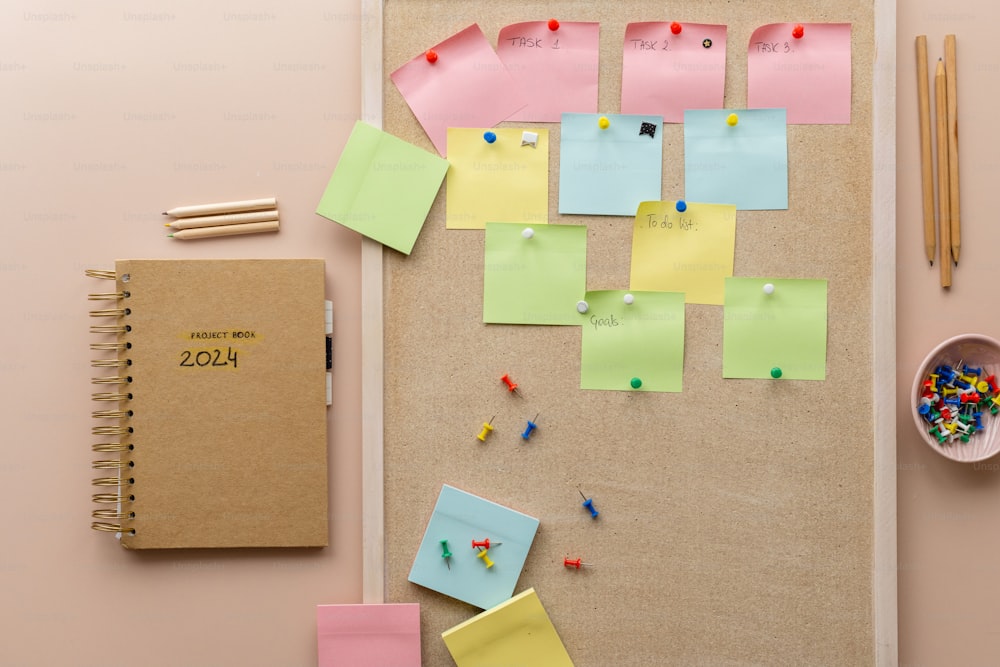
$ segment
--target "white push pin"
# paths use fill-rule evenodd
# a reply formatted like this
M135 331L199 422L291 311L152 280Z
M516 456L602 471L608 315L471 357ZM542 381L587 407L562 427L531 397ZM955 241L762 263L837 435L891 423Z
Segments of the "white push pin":
M628 305L632 305L634 302L634 296L630 293L626 293L623 299L625 304Z
M577 311L582 314L588 312L589 306L587 302L583 300L577 302Z
M528 227L523 230L521 234L523 238L527 239L531 239L534 235L534 231L532 228Z
M521 147L528 146L535 148L537 148L538 138L538 133L529 131L523 131L522 136L522 140Z
M771 283L767 283L763 285L763 290L764 294L770 295L774 293L775 288L773 284Z

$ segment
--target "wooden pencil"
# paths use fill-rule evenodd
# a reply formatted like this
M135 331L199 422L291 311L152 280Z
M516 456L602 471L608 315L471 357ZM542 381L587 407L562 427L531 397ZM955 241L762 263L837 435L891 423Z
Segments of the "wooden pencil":
M951 287L951 256L948 155L946 75L943 63L939 58L936 70L935 83L937 148L938 214L938 221L940 241L939 256L941 287Z
M951 245L951 253L953 261L958 264L961 242L959 179L957 74L956 41L954 34L945 35L945 76L947 92L947 110L949 197Z
M925 247L926 257L932 267L936 251L936 240L932 143L927 42L926 35L918 35L916 41L918 108L920 139L921 182L922 192L922 205Z
M254 233L278 231L279 227L279 220L265 222L245 223L241 224L194 228L177 231L167 236L177 239L185 240Z

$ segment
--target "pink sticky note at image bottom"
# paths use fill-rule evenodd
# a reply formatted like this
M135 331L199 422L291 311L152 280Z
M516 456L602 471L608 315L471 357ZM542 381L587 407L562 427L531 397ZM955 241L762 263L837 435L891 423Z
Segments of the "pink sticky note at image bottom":
M421 653L419 604L361 604L317 605L317 616L318 667L421 667Z

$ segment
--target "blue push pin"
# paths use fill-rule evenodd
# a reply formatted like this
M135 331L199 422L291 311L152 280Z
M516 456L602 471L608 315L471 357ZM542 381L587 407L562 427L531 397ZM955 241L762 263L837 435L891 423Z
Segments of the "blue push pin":
M483 136L484 139L487 143L492 144L497 141L497 136L495 132L491 131L486 131Z
M687 203L683 200L677 200L675 206L677 212L685 212L687 208Z
M537 428L537 424L532 420L528 420L526 430L520 435L524 440L528 440L530 437L533 431ZM534 419L537 420L539 415L537 413Z
M593 507L593 503L592 499L586 497L582 492L578 490L584 499L582 506L588 510L593 518L596 519L598 516L599 512Z

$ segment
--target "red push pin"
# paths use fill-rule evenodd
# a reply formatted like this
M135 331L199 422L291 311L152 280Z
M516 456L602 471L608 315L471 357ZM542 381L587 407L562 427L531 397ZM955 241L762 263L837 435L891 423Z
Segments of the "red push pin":
M507 387L510 392L515 393L519 393L517 390L518 385L511 380L508 374L505 373L501 378L501 380Z
M670 24L670 29L673 35L679 35L682 31L682 25L678 22L675 21Z
M425 55L427 62L433 64L437 62L438 58L438 54L432 49L427 50Z
M801 39L804 34L804 28L802 24L796 24L792 30L792 36L796 39Z
M572 567L578 570L584 567L590 567L591 565L586 563L582 563L582 558L571 559L565 556L564 561L564 566L568 568Z
M492 543L488 537L483 540L479 541L472 539L471 543L473 548L489 549L492 546L498 546L502 544L502 542Z
M560 25L559 21L553 18L548 20L547 26L550 31L556 31L559 29Z

